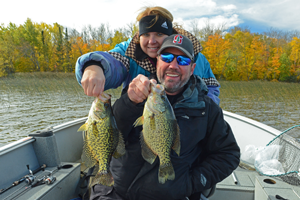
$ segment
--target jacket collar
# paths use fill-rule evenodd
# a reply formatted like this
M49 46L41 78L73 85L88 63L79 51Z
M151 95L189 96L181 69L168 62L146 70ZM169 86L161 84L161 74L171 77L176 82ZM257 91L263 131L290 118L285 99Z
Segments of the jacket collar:
M137 32L129 44L127 49L125 53L125 55L131 58L140 66L151 73L155 73L156 71L156 67L152 65L152 64L148 58L148 55L143 52L139 44L138 43L138 34Z
M199 109L205 107L205 104L201 96L205 95L209 92L205 83L200 77L196 75L192 75L190 79L187 84L187 86L185 90L182 95L182 98L178 98L183 100L178 101L174 106L174 108L190 108ZM202 100L199 99L201 98Z

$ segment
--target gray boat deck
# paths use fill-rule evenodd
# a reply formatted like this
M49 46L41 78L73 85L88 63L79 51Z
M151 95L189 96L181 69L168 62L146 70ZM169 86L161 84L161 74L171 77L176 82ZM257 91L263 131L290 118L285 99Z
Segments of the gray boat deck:
M292 200L300 200L300 186L294 186L282 181L280 178L276 178L259 175L256 171L252 171L239 168L234 171L234 173L237 181L236 185L232 176L233 175L229 176L217 185L216 190L213 196L208 199L211 200L264 200L278 200L275 195L278 195L285 199Z
M12 200L10 199L19 200L48 200L59 199L63 200L65 199L67 200L78 197L73 195L76 194L77 186L79 182L80 176L80 163L62 163L62 166L66 166L53 173L53 177L57 180L53 183L48 185L46 184L41 185L31 188L29 188L25 181L1 194L0 197L1 200ZM52 171L58 168L55 167L46 167L45 171L41 171L36 174L36 181L46 175L46 176Z

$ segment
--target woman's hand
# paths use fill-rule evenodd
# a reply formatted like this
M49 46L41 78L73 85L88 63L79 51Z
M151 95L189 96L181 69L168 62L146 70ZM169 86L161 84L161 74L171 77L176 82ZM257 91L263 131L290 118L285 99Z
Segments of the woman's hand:
M84 71L81 82L85 94L89 96L93 96L96 97L103 93L105 84L105 78L104 73L102 68L96 65L90 65L92 66L88 66Z

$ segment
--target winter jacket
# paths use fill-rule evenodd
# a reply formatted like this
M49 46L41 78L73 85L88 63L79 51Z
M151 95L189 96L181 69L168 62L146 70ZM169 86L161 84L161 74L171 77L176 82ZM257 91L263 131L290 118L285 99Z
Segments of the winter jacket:
M115 46L116 47L108 52L102 52L98 51L85 54L78 58L75 69L76 77L79 84L81 85L81 81L84 69L91 64L95 64L101 66L103 69L106 80L105 85L105 90L119 87L123 82L123 88L126 88L129 84L138 74L142 74L148 77L156 72L156 61L152 61L142 50L139 44L137 44L138 39L138 35L132 38ZM218 105L220 101L218 97L220 92L219 91L220 85L211 70L210 65L205 56L201 53L202 47L198 40L190 33L182 29L177 29L178 33L187 36L193 42L196 67L193 74L200 76L206 84L208 88L208 96L214 100Z
M207 91L206 85L200 77L192 75L187 87L182 94L172 106L180 129L180 138L181 148L179 157L172 149L171 154L171 160L175 173L175 180L169 181L161 185L158 181L159 158L158 157L152 165L145 161L141 155L140 134L142 126L132 127L135 120L142 115L144 104L133 104L129 99L127 93L122 94L120 98L114 103L113 108L114 115L119 129L123 134L126 145L126 154L120 158L111 160L111 170L115 181L114 188L119 195L128 200L136 200L140 199L147 200L153 199L158 200L160 199L165 200L184 199L194 193L208 189L231 174L232 172L239 165L240 150L237 144L229 124L224 120L222 109L206 95Z

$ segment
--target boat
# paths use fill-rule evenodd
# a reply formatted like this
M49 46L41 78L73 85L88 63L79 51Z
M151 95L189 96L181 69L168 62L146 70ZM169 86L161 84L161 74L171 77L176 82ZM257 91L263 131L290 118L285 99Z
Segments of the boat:
M88 119L85 117L56 126L45 129L32 134L27 137L0 147L0 199L19 199L34 200L38 199L45 200L52 200L57 199L64 200L79 199L80 186L82 182L83 175L86 170L81 164L80 159L82 150L83 140L82 132L77 132L80 126ZM233 173L209 191L203 199L218 200L255 200L284 199L295 200L300 199L300 187L289 184L275 177L264 176L254 170L250 170L239 166ZM224 118L230 125L233 131L242 153L247 145L252 144L259 146L266 146L272 139L281 134L281 131L254 120L230 112L224 111Z

